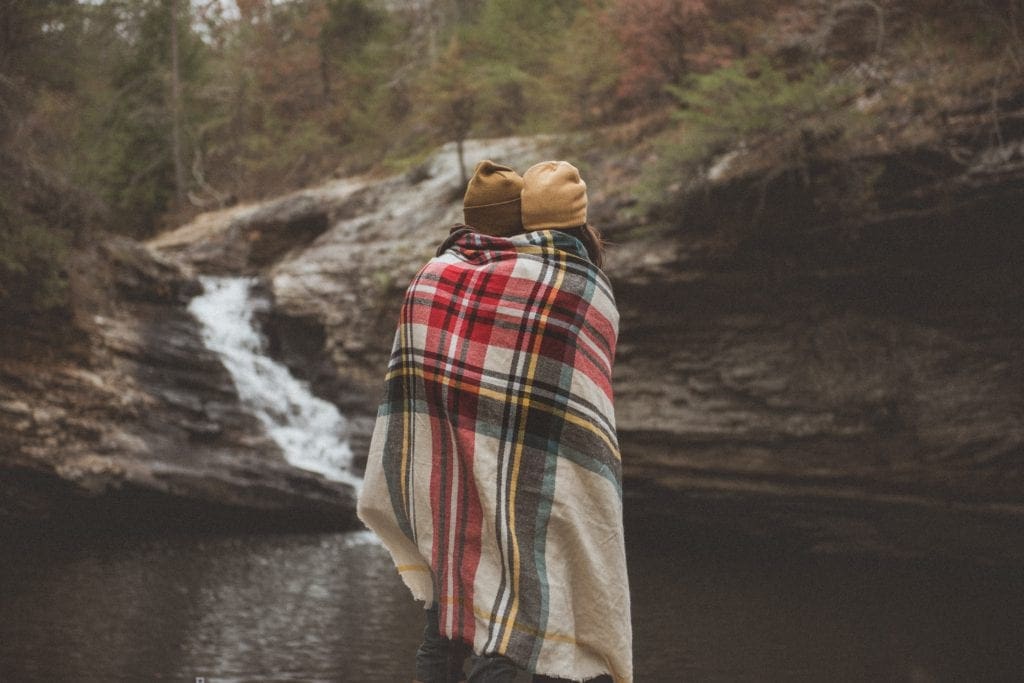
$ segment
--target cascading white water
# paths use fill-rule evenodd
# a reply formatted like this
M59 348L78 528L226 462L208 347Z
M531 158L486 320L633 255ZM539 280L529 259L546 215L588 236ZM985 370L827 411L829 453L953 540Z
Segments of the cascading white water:
M262 423L271 437L281 448L288 462L297 467L321 473L327 478L360 486L361 480L350 472L352 453L346 437L347 422L334 405L313 395L307 383L294 377L287 368L267 355L264 340L253 324L254 303L249 293L256 278L199 276L205 292L190 301L189 310L201 324L203 341L208 348L218 354L233 379L241 401Z

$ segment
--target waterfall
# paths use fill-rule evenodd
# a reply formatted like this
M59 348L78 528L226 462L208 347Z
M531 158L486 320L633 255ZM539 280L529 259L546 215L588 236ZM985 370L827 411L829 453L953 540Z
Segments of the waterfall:
M265 340L253 324L254 302L249 293L256 278L237 277L199 276L205 292L190 301L189 310L201 323L203 343L219 356L233 379L241 401L262 423L270 436L281 448L288 462L297 467L317 472L332 480L347 482L358 487L362 481L350 472L352 453L347 438L347 422L334 405L313 395L307 383L294 377L286 366L267 356Z

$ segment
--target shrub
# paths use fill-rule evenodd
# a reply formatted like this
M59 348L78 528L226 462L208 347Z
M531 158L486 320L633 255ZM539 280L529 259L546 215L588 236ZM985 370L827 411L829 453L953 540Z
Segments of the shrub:
M65 267L68 252L68 238L62 231L37 222L29 215L13 206L5 194L0 194L0 308L4 313L17 315L32 311L45 311L65 307L68 294Z
M834 77L826 62L818 62L795 76L773 66L767 59L757 58L740 61L705 75L694 77L688 87L669 86L668 90L680 105L676 116L688 129L683 146L683 159L700 160L749 142L757 137L768 137L783 144L783 148L791 148L806 139L832 135L843 130L849 116L842 103L853 96L854 86Z

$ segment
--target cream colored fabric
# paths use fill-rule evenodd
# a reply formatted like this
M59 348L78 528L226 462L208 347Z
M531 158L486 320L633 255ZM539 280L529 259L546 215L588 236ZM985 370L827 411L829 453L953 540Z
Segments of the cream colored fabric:
M448 247L420 270L406 293L370 448L358 515L381 538L414 598L438 603L440 635L472 644L476 654L502 654L530 672L581 681L609 672L617 683L632 682L632 632L623 527L621 457L617 442L611 380L619 318L609 280L590 260L578 239L558 230L538 230L503 239L467 230L449 237Z

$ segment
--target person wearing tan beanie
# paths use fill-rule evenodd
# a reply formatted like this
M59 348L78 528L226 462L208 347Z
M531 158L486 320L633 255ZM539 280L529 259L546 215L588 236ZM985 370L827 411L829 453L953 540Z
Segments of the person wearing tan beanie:
M630 598L622 512L622 460L615 431L612 378L619 317L610 281L601 269L601 238L587 221L587 188L575 166L563 161L540 162L521 178L510 168L485 160L478 164L464 195L465 224L454 225L431 259L415 275L404 295L357 505L358 517L381 539L414 599L423 603L426 623L416 654L413 683L446 683L468 681L514 683L530 673L534 683L633 683Z
M489 160L483 160L478 163L473 175L468 183L464 198L464 220L467 225L484 234L501 237L523 232L520 195L523 187L523 178L512 168L497 164Z
M523 176L523 189L521 197L523 230L527 232L552 229L556 229L574 236L582 242L591 261L600 268L603 267L605 243L600 233L588 220L588 205L587 186L578 169L569 162L550 160L538 163L528 169Z
M523 189L521 198L523 227L527 231L554 228L566 228L582 226L587 222L587 187L576 167L565 161L545 161L534 165L523 175Z

